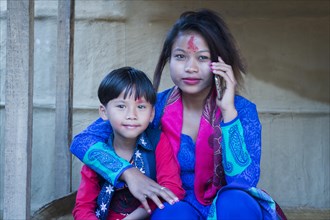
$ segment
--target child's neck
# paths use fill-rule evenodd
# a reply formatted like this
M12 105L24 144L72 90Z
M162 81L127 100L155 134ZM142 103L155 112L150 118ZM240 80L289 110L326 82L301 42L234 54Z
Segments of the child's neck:
M113 146L117 155L124 159L128 161L130 161L133 155L136 143L136 137L135 139L131 139L119 138L114 137L113 144Z

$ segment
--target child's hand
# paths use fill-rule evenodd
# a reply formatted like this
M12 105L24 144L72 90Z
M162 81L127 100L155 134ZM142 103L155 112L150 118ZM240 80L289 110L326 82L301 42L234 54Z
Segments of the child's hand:
M223 94L221 100L217 98L217 104L220 108L223 116L224 122L228 122L232 120L237 116L237 112L234 104L235 90L237 83L234 76L233 71L231 66L226 64L219 56L218 58L219 62L212 62L211 65L211 71L216 75L218 75L224 79L226 87L222 89L224 90L222 92Z

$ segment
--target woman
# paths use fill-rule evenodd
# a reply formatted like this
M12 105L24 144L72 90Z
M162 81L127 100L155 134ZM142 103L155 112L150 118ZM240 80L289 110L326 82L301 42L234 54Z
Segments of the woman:
M165 199L165 208L156 210L152 215L152 219L197 219L267 219L286 218L281 211L277 215L275 202L265 193L256 187L259 180L260 168L261 140L261 127L255 105L241 96L237 95L239 87L242 83L242 76L246 71L232 35L222 18L214 12L205 9L200 11L183 13L168 33L164 43L154 75L154 85L157 90L163 70L168 61L171 77L175 85L172 89L167 90L158 94L156 108L156 115L151 127L159 129L168 137L180 167L180 175L186 195L183 200L173 205L167 205L171 198L161 190L158 184L140 175L138 171L124 164L122 169L115 175L103 177L115 182L118 178L126 182L133 195L148 209L148 205L145 196L151 198L159 207L161 203L158 197ZM72 153L85 162L84 158L96 142L106 142L109 132L108 126L101 123L94 123L84 132L76 136L71 147ZM221 93L217 94L214 80L215 76L220 76L221 86L217 89Z

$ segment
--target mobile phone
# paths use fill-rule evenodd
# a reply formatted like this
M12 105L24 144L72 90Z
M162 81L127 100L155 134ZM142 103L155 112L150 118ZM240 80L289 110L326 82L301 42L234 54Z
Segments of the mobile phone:
M220 76L218 75L216 75L214 76L216 88L217 94L217 98L220 100L222 97L222 92L221 83Z

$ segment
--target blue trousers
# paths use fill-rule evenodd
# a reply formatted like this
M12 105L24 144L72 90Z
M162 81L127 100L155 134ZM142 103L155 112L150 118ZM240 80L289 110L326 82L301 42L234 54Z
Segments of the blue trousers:
M217 219L222 220L243 220L247 219L252 220L262 220L262 215L261 208L255 199L245 192L240 190L232 189L220 193L216 202L217 215ZM204 218L193 206L188 203L184 201L181 201L170 206L167 202L164 209L156 209L151 216L151 220L203 220Z

